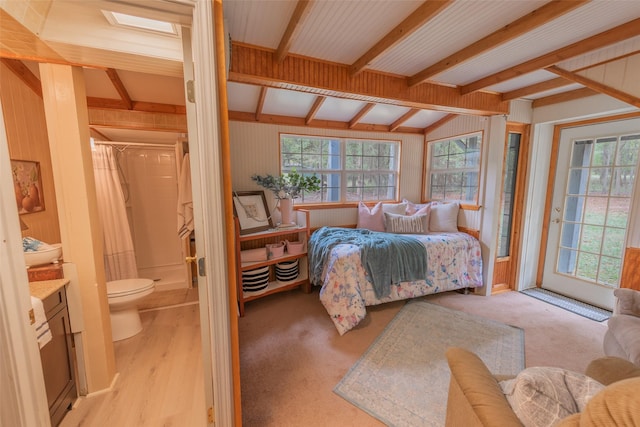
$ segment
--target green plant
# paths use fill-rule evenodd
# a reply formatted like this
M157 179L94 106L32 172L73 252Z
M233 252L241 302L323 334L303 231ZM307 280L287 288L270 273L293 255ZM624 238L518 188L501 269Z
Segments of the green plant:
M293 169L289 172L278 176L274 176L270 174L264 175L254 175L250 178L264 188L272 191L277 199L292 199L300 197L301 191L314 192L320 190L320 180L315 174L304 176Z

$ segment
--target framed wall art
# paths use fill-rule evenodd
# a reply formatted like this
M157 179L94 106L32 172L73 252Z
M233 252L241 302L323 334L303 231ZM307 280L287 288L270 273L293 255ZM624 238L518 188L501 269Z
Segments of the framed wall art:
M36 161L11 160L12 176L13 174L15 196L19 214L28 214L45 210L40 169L40 163Z
M243 192L233 192L233 200L234 214L238 218L241 235L267 230L274 227L273 225L264 193L264 191L243 191Z

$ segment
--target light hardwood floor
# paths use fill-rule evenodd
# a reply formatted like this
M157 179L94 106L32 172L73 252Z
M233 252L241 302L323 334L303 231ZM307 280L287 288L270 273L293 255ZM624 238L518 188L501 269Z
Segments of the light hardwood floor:
M197 287L192 288L187 288L164 291L159 291L157 290L142 299L138 304L138 308L141 310L145 310L175 305L179 305L198 301L199 296Z
M88 398L80 397L72 411L68 413L62 422L60 427L86 426L95 427L112 426L122 427L163 426L206 426L206 419L199 314L199 309L197 304L140 312L144 330L134 337L114 343L117 369L120 375L111 391Z

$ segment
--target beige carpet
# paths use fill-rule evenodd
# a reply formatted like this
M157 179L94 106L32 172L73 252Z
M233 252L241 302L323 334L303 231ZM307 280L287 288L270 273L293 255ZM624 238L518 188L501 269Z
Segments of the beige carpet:
M357 328L340 337L319 300L316 288L312 294L304 294L298 290L275 295L247 303L245 317L240 319L241 370L243 415L244 426L383 426L380 422L333 393L333 388L381 332L405 302L396 302L368 308L368 316ZM510 292L488 297L450 293L424 297L427 301L523 328L525 332L525 366L557 366L582 372L591 359L602 356L602 339L606 330L606 322L599 323L522 294Z
M491 371L506 375L516 375L524 369L524 331L519 328L417 299L405 304L374 342L334 388L334 392L382 422L397 427L438 427L445 423L447 400L447 394L441 391L449 389L450 373L445 354L450 347L460 347L470 350L480 357Z

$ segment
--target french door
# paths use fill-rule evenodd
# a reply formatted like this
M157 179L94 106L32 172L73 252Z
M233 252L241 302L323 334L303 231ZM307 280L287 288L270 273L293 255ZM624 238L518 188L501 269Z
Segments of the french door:
M561 131L558 152L556 179L554 187L542 285L548 289L603 308L612 309L614 303L613 290L619 286L623 255L633 202L633 190L638 168L638 154L640 150L640 118L565 129Z

